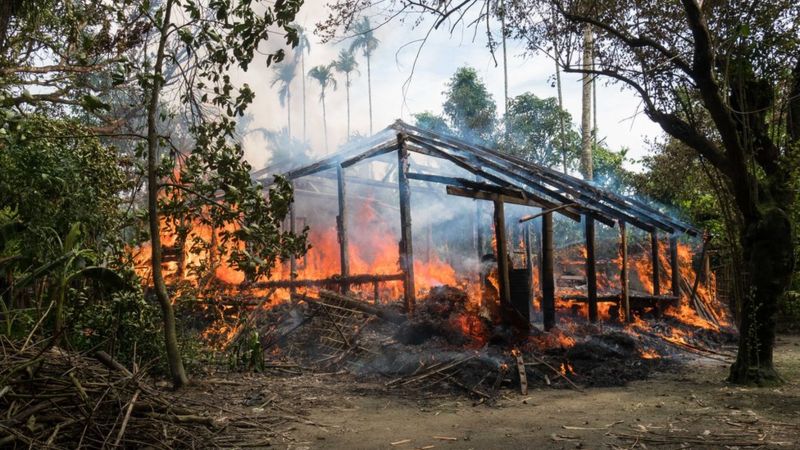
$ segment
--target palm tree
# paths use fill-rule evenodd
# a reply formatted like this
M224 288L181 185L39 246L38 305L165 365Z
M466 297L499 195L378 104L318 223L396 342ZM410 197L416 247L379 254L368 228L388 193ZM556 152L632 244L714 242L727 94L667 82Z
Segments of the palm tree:
M285 61L275 66L275 72L270 86L273 87L280 82L279 93L279 100L282 107L285 106L287 109L287 126L288 134L291 138L291 83L296 76L297 60L290 61Z
M297 31L298 37L298 44L294 49L296 60L299 55L301 67L301 72L305 74L305 62L304 58L306 53L310 53L310 42L302 26L296 23L291 25ZM306 113L306 81L304 76L302 79L303 115L303 140L307 140Z
M335 90L337 86L337 83L334 77L332 69L332 64L327 65L319 65L313 68L308 72L308 76L316 80L319 84L321 88L320 100L322 104L323 112L323 121L325 145L326 153L329 149L328 142L328 138L326 112L325 95L326 89L329 85Z
M370 126L369 128L370 136L373 132L373 122L371 88L371 68L370 61L372 53L376 50L380 42L375 36L368 17L363 17L361 21L355 23L354 30L356 34L350 47L350 51L361 50L367 61L368 87L369 113Z
M349 91L351 84L350 75L353 71L358 72L357 70L358 64L352 52L353 51L342 49L337 60L332 63L335 70L341 73L345 73L346 81L345 88L346 86L347 112L347 137L350 138L350 100Z

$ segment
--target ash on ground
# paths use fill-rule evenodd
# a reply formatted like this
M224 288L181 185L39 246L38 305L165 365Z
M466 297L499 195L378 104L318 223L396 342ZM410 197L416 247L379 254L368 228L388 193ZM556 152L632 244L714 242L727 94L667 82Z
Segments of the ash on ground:
M522 336L492 322L470 303L466 293L456 288L445 286L434 288L418 302L419 307L409 319L402 313L400 302L378 305L323 291L317 296L298 296L291 301L261 312L253 327L257 329L267 357L326 372L340 372L385 384L388 388L437 393L458 391L483 400L492 399L501 388L521 389L525 386L581 389L590 386L616 386L647 378L653 371L670 369L693 354L716 359L729 358L730 354L720 348L734 342L736 337L732 330L707 330L691 326L668 317L630 325L612 324L592 324L578 318L564 318L556 328L546 333L535 326Z

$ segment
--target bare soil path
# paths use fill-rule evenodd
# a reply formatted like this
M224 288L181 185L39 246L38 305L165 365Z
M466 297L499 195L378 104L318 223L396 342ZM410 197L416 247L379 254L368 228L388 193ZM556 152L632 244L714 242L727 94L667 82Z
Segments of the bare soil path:
M192 394L208 395L209 404L226 404L228 408L248 408L255 413L284 415L287 421L270 444L273 448L304 449L495 449L696 448L800 448L800 336L779 337L775 363L787 382L778 388L744 388L724 383L728 364L710 359L691 359L684 367L668 373L659 373L649 379L614 388L589 388L584 393L565 389L531 389L527 396L507 390L494 405L477 404L465 396L453 395L430 397L415 392L387 391L382 384L358 382L341 375L308 374L299 376L255 375L228 375L227 381L211 378L199 383Z

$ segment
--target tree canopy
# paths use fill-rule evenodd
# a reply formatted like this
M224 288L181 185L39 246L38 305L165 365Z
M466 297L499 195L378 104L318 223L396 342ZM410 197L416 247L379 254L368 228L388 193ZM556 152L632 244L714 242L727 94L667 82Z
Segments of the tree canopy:
M457 135L468 140L476 140L486 142L490 141L496 122L496 105L491 95L475 70L469 67L461 67L456 71L447 84L447 88L444 93L445 99L443 106L444 113Z

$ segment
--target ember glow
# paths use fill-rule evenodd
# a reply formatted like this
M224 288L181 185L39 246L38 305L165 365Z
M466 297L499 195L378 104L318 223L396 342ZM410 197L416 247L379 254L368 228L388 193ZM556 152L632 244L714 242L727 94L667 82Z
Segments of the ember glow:
M184 242L178 242L175 225L162 220L162 242L165 249L164 277L176 292L189 287L201 300L201 308L213 307L215 320L201 335L218 347L226 346L241 330L240 311L225 302L232 297L249 298L251 303L267 309L290 299L289 289L256 288L258 282L292 279L287 260L276 265L270 279L246 283L244 274L229 265L225 254L207 254L215 246L197 247L196 242L213 243L219 241L219 231L202 224L193 224ZM467 313L453 319L453 325L480 345L486 341L488 331L482 318L491 318L496 312L479 279L480 268L471 273L460 273L449 261L453 260L449 247L430 245L430 237L428 247L420 246L414 258L415 286L420 299L433 287L446 285L460 289L468 295ZM391 275L400 273L397 233L377 211L376 202L369 198L354 205L348 249L351 274ZM558 328L547 334L546 346L570 349L576 342L571 324L585 322L588 314L585 268L586 248L580 244L556 249L556 297ZM692 288L695 280L692 250L687 243L679 243L678 260L683 284L679 301L670 304L659 313L688 325L710 330L730 325L730 319L717 301L713 273L707 281L697 284L696 299L704 304L717 323L702 318L692 305ZM305 256L297 260L296 280L323 280L340 274L340 250L336 223L326 226L313 226L308 236L312 247ZM608 300L620 294L621 255L597 259L598 310L601 321L621 322L621 312L617 302ZM632 295L653 295L652 263L649 243L634 242L629 244L629 277ZM380 281L377 287L378 299L374 299L375 284L351 285L350 289L356 296L383 303L397 301L402 298L402 281ZM659 280L661 295L671 294L671 268L667 243L659 241ZM148 243L132 250L138 273L144 282L150 283L150 251ZM533 322L537 323L540 312L540 270L534 257L531 279L533 290ZM652 332L650 321L635 309L633 323L625 326L632 330ZM195 268L213 261L213 277L199 278ZM688 342L684 331L675 328L672 334L663 335L664 339L675 342ZM520 239L513 249L515 254L525 254L524 240ZM496 270L486 274L491 286L498 287ZM642 358L651 359L660 357L654 349L642 352ZM297 288L301 294L317 288ZM495 247L494 239L486 239Z

